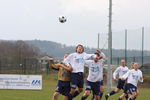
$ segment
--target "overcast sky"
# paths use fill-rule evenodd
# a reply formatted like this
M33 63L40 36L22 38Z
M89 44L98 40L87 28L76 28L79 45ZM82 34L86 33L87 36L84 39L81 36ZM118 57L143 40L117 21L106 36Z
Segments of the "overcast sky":
M82 44L86 46L93 47L97 47L97 34L100 33L100 48L107 48L108 18L108 0L0 0L0 39L11 40L9 39L16 40L29 40L33 39L48 40L70 45ZM150 8L150 0L113 0L113 29L112 27L113 35L113 48L124 48L124 30L129 28L128 39L128 49L141 49L141 27L145 25L145 49L150 50L150 12L149 14ZM58 22L58 17L64 14L67 18L67 22L63 24Z

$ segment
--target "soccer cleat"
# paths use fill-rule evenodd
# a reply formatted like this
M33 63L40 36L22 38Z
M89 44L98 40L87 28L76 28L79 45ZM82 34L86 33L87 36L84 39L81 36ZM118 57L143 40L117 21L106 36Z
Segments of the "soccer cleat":
M110 96L106 95L105 96L105 100L108 100L108 97Z

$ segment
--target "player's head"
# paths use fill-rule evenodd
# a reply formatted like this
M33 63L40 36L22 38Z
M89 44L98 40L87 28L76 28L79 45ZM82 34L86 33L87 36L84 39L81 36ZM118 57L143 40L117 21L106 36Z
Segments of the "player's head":
M121 60L120 64L121 62L121 66L126 66L126 62L123 58L123 60Z
M96 52L97 53L93 53L97 56L94 58L95 63L96 62L98 62L100 58L100 54Z
M131 69L134 69L134 62L132 62L131 65Z
M135 70L137 70L139 67L139 63L135 62L134 65L133 65Z
M76 52L79 53L83 53L84 52L84 48L83 45L80 44L76 46Z
M69 55L69 53L67 53L64 55L64 59L68 57Z

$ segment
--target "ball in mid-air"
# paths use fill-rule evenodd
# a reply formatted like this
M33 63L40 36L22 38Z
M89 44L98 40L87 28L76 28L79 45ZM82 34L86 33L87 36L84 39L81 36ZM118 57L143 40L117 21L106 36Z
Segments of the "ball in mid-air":
M59 22L64 23L67 21L66 17L64 16L60 16L59 18Z

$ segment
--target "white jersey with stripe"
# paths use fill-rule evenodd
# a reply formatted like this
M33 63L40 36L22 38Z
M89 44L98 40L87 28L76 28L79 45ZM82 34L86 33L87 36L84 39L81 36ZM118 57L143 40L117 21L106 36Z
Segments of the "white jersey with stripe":
M123 79L127 79L127 83L134 84L132 85L137 86L138 82L138 81L143 82L143 77L142 72L138 69L139 70L131 69L133 70L129 70L126 74L122 76Z
M120 79L126 72L127 74L128 69L129 70L127 66L120 66L114 71L113 76L113 78L116 79L116 77L118 74Z
M81 53L73 53L68 56L65 61L67 64L72 66L73 68L72 74L73 73L84 72L84 70L85 60L89 59L91 57L95 57L95 54L88 54L84 52L83 53L79 54Z

